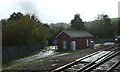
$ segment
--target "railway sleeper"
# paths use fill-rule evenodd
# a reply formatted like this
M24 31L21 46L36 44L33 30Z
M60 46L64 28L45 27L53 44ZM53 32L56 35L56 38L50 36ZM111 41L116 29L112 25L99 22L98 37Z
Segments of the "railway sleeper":
M106 58L105 58L101 61L96 64L95 64L83 71L84 72L89 72L101 65L107 61L115 56L120 53L120 52L117 52L111 55Z
M112 67L107 70L107 72L110 72L116 67L120 64L120 59L119 61L115 63Z
M99 58L92 62L79 69L77 72L80 72L91 66L95 64L95 62L107 55L111 53L112 52L108 52L108 53Z
M91 54L81 58L77 59L74 61L70 63L60 67L56 69L51 71L52 72L61 72L62 70L72 66L73 65L77 64L79 62L84 59L94 55L101 52L102 51L98 51L96 52L95 52Z

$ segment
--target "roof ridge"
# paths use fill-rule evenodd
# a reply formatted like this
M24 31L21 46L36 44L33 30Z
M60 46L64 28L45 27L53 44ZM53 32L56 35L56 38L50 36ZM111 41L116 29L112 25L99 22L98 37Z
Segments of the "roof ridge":
M82 37L93 37L91 33L90 35L90 33L86 31L76 30L63 30L54 38L56 38L64 32L70 36L71 38Z

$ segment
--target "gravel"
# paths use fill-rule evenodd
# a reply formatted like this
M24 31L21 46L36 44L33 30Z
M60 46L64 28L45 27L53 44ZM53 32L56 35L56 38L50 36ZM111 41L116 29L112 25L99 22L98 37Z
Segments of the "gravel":
M26 70L37 70L42 72L46 71L50 71L55 69L59 67L69 63L76 60L77 59L85 56L98 50L100 50L104 48L103 46L102 48L98 48L95 50L91 49L83 52L78 52L64 53L65 54L62 53L61 55L57 55L50 57L40 60L38 60L31 62L23 64L19 66L13 67L9 69L5 69L8 70L19 70L17 71Z

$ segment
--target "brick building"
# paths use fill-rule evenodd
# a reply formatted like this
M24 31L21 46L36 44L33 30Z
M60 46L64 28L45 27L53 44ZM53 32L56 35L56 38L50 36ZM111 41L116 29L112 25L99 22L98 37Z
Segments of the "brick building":
M82 48L86 48L90 46L90 42L92 37L93 37L91 34L85 31L75 30L65 30L61 31L55 38L57 39L58 50L74 50Z

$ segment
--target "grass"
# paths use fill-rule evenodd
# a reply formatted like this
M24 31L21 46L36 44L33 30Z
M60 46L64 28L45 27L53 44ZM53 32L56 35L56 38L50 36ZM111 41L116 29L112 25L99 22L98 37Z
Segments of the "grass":
M49 48L53 46L46 46L45 49L48 49Z
M37 61L38 65L43 65L45 63L49 63L53 61L50 60L43 60L39 62L38 63Z
M3 68L7 67L13 64L15 63L10 63L14 60L21 59L22 58L26 58L26 57L34 55L40 52L41 51L36 51L38 52L28 54L28 55L16 57L8 59L2 62L2 64Z
M26 62L28 63L35 62L41 60L52 57L53 56L46 56L48 57L44 57L42 58L36 59L32 61Z
M30 55L15 57L17 58L12 58L5 61L3 61L3 65L2 69L8 68L17 67L24 65L24 64L38 61L44 59L51 57L51 56L41 58L33 60L33 61L26 62L21 64L15 65L14 64L16 63L10 63L14 60L15 60L23 58L34 55L39 53L41 51L37 51L37 52L29 54ZM43 49L47 49L47 51L48 51L52 50L48 48L52 46L47 46Z
M48 48L53 47L51 46L47 46L44 48L48 51L53 50Z
M19 57L21 58L17 57L15 58L8 59L2 62L2 69L4 69L9 67L13 65L14 64L16 63L11 63L12 61L18 59L23 58L25 57Z
M27 63L20 63L22 64L13 65L9 65L2 68L4 70L5 69L9 69L15 67L19 67Z
M94 50L90 48L82 48L80 49L76 49L75 51L73 50L63 50L57 52L64 53L72 53L83 52L91 50Z
M8 60L9 61L7 62L6 60L7 63L4 63L3 65L3 69L8 68L18 67L23 65L27 63L35 63L36 62L40 65L41 65L47 61L48 62L51 62L46 60L46 58L49 58L53 56L49 56L37 59L27 62L21 64L13 65L16 63L13 63L9 62L10 60L11 61L17 59L23 58L39 53L37 52L34 53L29 54L31 55L21 57L19 58L12 59ZM89 51L94 49L86 48L81 48L83 49L78 49L74 51L72 50L65 50L59 51L57 52L64 53L75 53ZM45 49L49 50L50 45L49 47L48 45ZM42 61L41 62L41 60L42 60Z
M118 21L120 19L118 18L110 18L112 22L114 21Z
M9 63L8 65L4 65L2 69L7 69L15 67L19 67L27 63L33 63L38 61L41 60L51 57L53 56L47 56L49 57L45 57L37 59L27 62L15 65L12 65L16 63ZM41 61L41 63L42 65L44 61ZM40 62L39 61L39 63L40 63Z
M10 59L8 59L2 62L2 69L5 69L5 68L11 67L12 65L16 63L11 63L13 60L21 59L21 58L25 58L29 56L31 56L39 53L41 50L40 51L37 51L33 53L30 53L31 54L25 55L25 56L19 56L20 57L10 58ZM33 62L39 60L47 58L45 57L38 59L29 62ZM47 48L51 47L51 46L47 46L44 49L48 49L49 51L50 49ZM18 65L19 66L23 65L23 64ZM17 66L17 65L16 66Z

